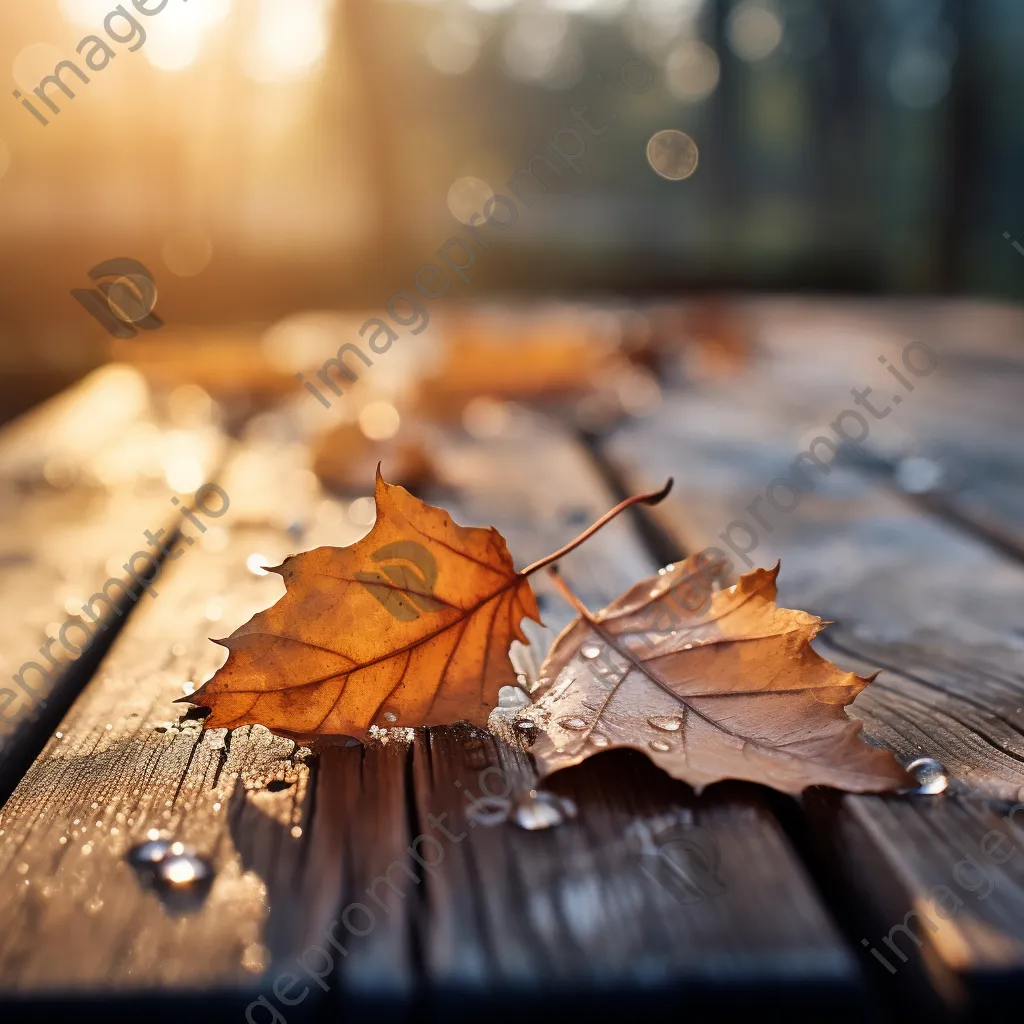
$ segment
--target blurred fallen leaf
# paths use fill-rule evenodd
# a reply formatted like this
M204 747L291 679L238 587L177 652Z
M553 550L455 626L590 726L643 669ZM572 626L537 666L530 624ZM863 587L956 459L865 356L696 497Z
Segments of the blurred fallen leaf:
M466 404L480 396L521 401L589 392L598 373L616 365L626 365L616 351L615 319L575 307L551 306L527 313L512 309L482 308L450 315L443 323L443 357L422 383L419 402L420 411L438 420L457 416Z
M316 440L314 452L314 471L326 489L339 494L359 493L377 464L383 462L387 464L396 483L410 490L421 491L437 483L437 473L426 446L417 434L414 426L407 426L404 420L402 428L394 438L376 441L368 439L357 423L340 424Z
M750 780L793 794L817 783L855 792L875 792L914 784L890 752L867 745L860 737L861 723L847 717L844 708L872 679L845 672L819 656L809 644L827 623L812 614L775 605L777 569L749 571L729 590L714 592L694 557L636 585L597 614L591 614L559 580L560 589L581 614L556 640L540 672L547 681L536 703L522 714L543 730L531 749L544 776L608 749L628 746L642 751L667 772L699 789L725 778Z

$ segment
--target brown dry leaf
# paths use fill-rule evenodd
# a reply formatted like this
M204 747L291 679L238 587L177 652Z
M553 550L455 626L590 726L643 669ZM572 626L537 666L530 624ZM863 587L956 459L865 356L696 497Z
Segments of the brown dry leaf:
M914 785L890 752L870 746L860 738L861 724L847 717L844 707L872 680L845 672L816 654L809 642L828 624L806 612L776 607L777 568L746 573L733 588L710 594L695 557L636 585L603 610L593 615L562 587L582 615L557 638L540 672L549 679L536 704L523 714L545 730L531 748L543 776L616 746L639 749L670 774L700 789L726 777L759 782L792 794L817 783L855 792L873 792Z
M369 535L346 548L324 547L290 557L275 570L285 579L286 595L221 642L231 653L223 669L185 701L213 709L204 726L232 728L253 722L292 736L339 735L366 737L371 726L420 726L463 720L484 726L502 685L515 685L515 674L507 653L513 638L528 642L519 625L524 615L541 621L528 579L516 571L504 540L495 529L458 527L445 510L425 504L400 487L386 483L378 473L376 487L377 520Z

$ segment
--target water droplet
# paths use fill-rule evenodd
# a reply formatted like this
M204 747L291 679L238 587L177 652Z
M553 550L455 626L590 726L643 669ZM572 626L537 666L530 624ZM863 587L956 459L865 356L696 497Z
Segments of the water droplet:
M668 752L671 748L669 744L661 740L653 740L649 742L650 748L658 752Z
M17 872L22 875L27 874L29 870L29 863L22 863L17 866Z
M675 568L674 562L669 564L665 565L664 570L666 573L673 572Z
M302 828L299 826L293 826L290 831L290 835L294 838L300 838L302 835Z
M546 829L560 824L567 820L575 817L578 812L575 803L567 798L545 791L530 790L516 799L511 818L521 828L532 831Z
M937 489L943 480L943 470L941 466L929 459L918 457L910 457L902 460L896 468L895 475L896 482L901 489L910 494L926 493Z
M382 717L386 722L393 723L398 720L398 716L392 712L388 711L383 713Z
M519 719L516 723L518 729L525 731L528 731L536 729L536 725L532 720L526 719Z
M520 709L530 704L530 700L526 693L517 686L502 686L499 690L499 700L498 704L499 708Z
M675 732L679 730L683 724L682 719L672 716L654 716L647 719L649 725L657 729L667 732Z
M60 731L57 731L55 734L56 738L61 739L62 739L64 734Z
M923 757L915 760L907 765L907 771L917 779L919 787L915 792L922 795L935 795L943 792L948 787L948 777L944 767L937 759Z
M600 654L601 650L598 646L592 645L583 646L580 653L584 658L591 659L597 658Z
M243 953L241 963L244 968L254 973L262 973L270 962L271 956L269 950L263 944L255 943L246 947Z
M159 863L156 873L156 878L159 883L176 887L201 885L211 879L212 871L208 864L193 854L185 852L183 847L182 852L168 856ZM181 844L173 844L175 848Z
M170 849L170 845L167 841L151 838L151 840L136 847L130 852L129 857L133 864L139 867L150 867L162 861L167 855ZM154 830L150 830L149 836L160 835Z
M565 719L560 720L559 724L564 728L573 731L581 731L587 729L587 724L583 719L576 717Z
M689 644L684 645L684 650L690 650L694 647L692 643L687 643Z
M592 744L598 747L605 747L609 745L609 740L603 734L597 733L592 733L589 738Z

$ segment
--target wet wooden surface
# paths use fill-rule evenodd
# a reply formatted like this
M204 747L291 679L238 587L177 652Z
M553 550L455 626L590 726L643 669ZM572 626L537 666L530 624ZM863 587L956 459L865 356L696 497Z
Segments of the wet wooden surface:
M953 783L943 797L843 797L838 808L807 800L802 825L816 845L824 884L831 887L848 927L887 957L891 970L863 949L864 963L891 998L912 1004L917 990L907 979L917 971L947 1009L970 1016L998 1004L1024 978L1024 833L1014 831L1005 815L1024 794L1024 650L1019 615L1024 603L1024 568L1003 543L969 521L935 513L957 488L951 483L935 487L933 507L912 487L900 487L902 460L928 460L949 480L967 480L974 496L993 496L988 509L1000 511L999 496L1024 478L1024 458L1019 447L1021 411L1005 387L991 386L989 362L973 366L969 337L926 336L939 357L937 366L889 415L872 424L859 452L841 453L826 473L810 469L814 485L791 511L779 512L764 497L773 480L790 476L793 459L852 403L849 389L873 384L890 400L878 354L893 359L914 337L912 316L871 333L855 310L848 348L833 347L818 361L814 315L802 310L803 347L779 325L773 338L787 338L784 357L769 343L758 362L716 392L670 396L658 416L610 439L604 451L633 487L646 485L672 467L682 483L664 520L692 551L713 543L725 549L739 569L782 561L780 601L838 621L817 641L821 653L847 668L883 674L853 705L871 735L893 748L905 762L923 755L941 760ZM987 475L968 465L964 451L984 451L987 444L1011 465L1007 477ZM917 940L893 929L914 909L925 916L909 920ZM1014 536L1015 518L999 514L1003 535ZM880 477L874 466L883 459L897 471ZM785 508L793 495L781 487L774 495ZM904 470L903 481L912 484L920 462ZM729 524L745 521L757 535L756 547L748 530ZM1007 346L1004 361L1020 358Z
M160 570L157 599L144 597L103 655L64 676L48 717L36 714L7 749L8 797L0 825L0 1006L46 1018L80 1018L83 1005L112 1018L316 1020L348 1015L560 1018L571 1012L755 1012L773 1007L865 1020L916 1012L971 1021L1014 1006L1024 984L1024 836L1006 816L1024 793L1024 593L1020 379L1022 315L977 304L744 303L758 353L741 373L664 390L660 411L592 442L522 406L487 440L438 426L427 437L438 480L426 499L445 504L460 522L497 525L521 566L555 549L616 501L615 491L678 482L654 529L624 517L562 563L567 580L595 610L667 558L715 544L746 568L720 535L739 519L756 528L751 564L782 562L780 600L838 621L819 641L822 654L855 671L884 670L852 710L899 758L937 757L952 780L942 796L864 797L814 791L795 801L751 785L717 784L698 797L629 751L604 755L550 780L543 798L512 707L496 710L490 733L459 725L310 750L255 727L202 733L199 719L172 702L213 673L224 653L207 638L226 635L282 592L280 578L258 572L296 549L353 542L368 528L317 486L302 428L287 408L231 440L212 423L168 424L166 409L142 404L107 430L115 465L130 464L113 443L137 422L193 434L193 457L230 495L231 510ZM67 480L67 448L32 454L70 416L68 400L57 411L0 432L6 657L9 675L32 656L48 623L67 619L65 583L90 592L154 530L171 522L168 479ZM856 448L843 450L789 513L767 504L764 491L867 385L890 399L902 389L882 365L918 339L937 353L937 363ZM139 863L136 850L149 841L181 843L210 881L181 889ZM512 656L528 681L570 610L538 579L544 622ZM682 889L663 873L657 840L671 828L688 837L691 873ZM61 557L73 548L79 560L70 581ZM523 828L545 814L561 822L547 829ZM82 516L82 486L99 496Z

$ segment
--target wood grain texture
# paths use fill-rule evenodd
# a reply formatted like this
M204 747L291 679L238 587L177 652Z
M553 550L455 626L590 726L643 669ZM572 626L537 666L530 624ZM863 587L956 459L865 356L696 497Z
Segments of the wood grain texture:
M278 561L292 550L298 538L273 523L282 510L281 495L300 493L306 472L289 449L264 451L252 445L235 458L222 482L233 503L229 515L167 571L158 597L139 610L0 814L0 913L9 925L0 937L0 1001L13 1005L61 996L66 1010L85 997L113 1012L155 1012L170 999L212 1001L239 1012L286 969L301 974L295 958L321 939L337 910L352 857L369 856L373 836L405 816L375 814L389 805L380 792L404 775L404 761L388 775L383 766L395 760L385 756L369 785L361 782L359 751L326 751L318 775L308 754L258 726L201 732L201 723L173 702L218 666L224 652L207 638L229 630L279 595L280 579L247 569L248 562ZM214 868L212 886L182 907L171 886L153 885L133 867L129 854L153 829L196 850ZM337 516L319 516L333 527L312 526L310 542L352 542L362 531ZM308 1002L293 1012L298 1017L316 1002L340 998L331 967L325 989L307 976ZM363 835L341 831L350 822L368 822ZM316 805L327 808L322 819L310 820ZM311 953L313 974L322 969Z
M549 789L574 799L580 815L546 831L529 831L501 818L502 799L523 799L538 784L532 762L518 744L506 712L492 714L499 738L463 727L430 730L429 742L414 745L414 778L419 827L427 832L431 815L459 839L445 839L443 860L430 875L422 946L430 998L439 1013L554 1016L596 1009L667 1008L683 1000L691 1008L802 1005L853 1017L863 1010L862 993L854 963L767 805L753 788L721 789L697 802L690 788L666 778L641 756L617 751L552 777ZM577 444L549 424L524 416L505 439L472 445L450 439L433 447L443 477L458 487L458 519L496 523L520 562L528 562L556 548L613 502ZM562 561L562 572L583 599L597 609L654 568L627 520L620 520ZM720 851L724 891L684 906L645 868L642 850L659 862L657 838L673 825ZM574 613L538 579L543 618L553 630L565 625ZM467 813L489 791L499 797ZM550 634L536 638L538 652L550 644Z
M797 439L814 427L824 428L845 409L861 412L871 429L858 455L846 449L844 456L874 469L894 492L1010 552L1015 558L1024 559L1024 458L1018 441L1024 428L1024 411L1019 400L1024 382L1024 310L973 301L886 301L841 302L775 299L741 304L752 323L761 356L756 368L764 392L773 406L765 425L790 423ZM879 419L850 392L871 387L870 402L881 414ZM851 434L858 428L848 419Z
M884 936L915 907L924 907L935 884L950 884L954 866L966 853L978 857L979 844L1009 807L1022 794L1024 680L1019 612L1024 596L1023 568L962 524L950 525L889 490L848 463L833 462L827 474L813 471L813 489L802 489L797 507L782 512L765 498L773 479L792 477L792 460L827 423L822 383L840 379L828 366L841 357L832 338L819 379L816 349L794 342L787 374L766 355L744 375L700 394L669 395L659 416L614 438L606 451L634 486L644 486L670 472L682 483L669 521L691 551L712 543L726 549L741 572L745 557L725 545L730 537L756 564L769 565L781 557L780 603L839 621L816 644L823 655L861 674L882 667L882 675L852 706L870 733L906 761L923 755L940 759L952 778L951 792L939 797L889 798L843 797L836 822L817 815L806 824L829 842L845 895ZM980 861L993 875L993 894L982 902L951 885L966 907L934 933L924 928L922 968L948 1009L972 1013L999 1003L1009 984L1020 984L1024 967L1024 909L1019 901L1018 853L1003 867ZM890 416L871 427L871 444L888 445L886 430L903 430L897 417L932 400L924 385ZM995 392L991 419L973 424L978 438L998 429L1007 417L1005 393ZM887 969L866 955L873 977L909 991L908 970L891 980ZM781 386L797 376L802 416L794 416L794 391ZM852 405L837 388L833 417ZM783 506L793 503L791 493L779 487L774 496ZM863 386L869 379L851 374L848 386ZM943 391L936 390L936 416L944 407ZM976 385L969 375L957 383L965 389ZM758 539L736 525L745 521Z
M102 601L91 601L109 579L132 582L123 567L137 551L161 553L147 542L143 532L165 530L165 541L183 519L170 500L175 494L165 477L174 459L191 459L202 482L210 478L225 449L225 439L214 426L181 429L156 407L143 382L126 369L108 368L0 431L0 716L0 802L7 797L94 669L133 605L126 599L121 617ZM77 661L60 640L61 626L70 621L65 637L75 649L85 643L85 617L77 614L87 602L102 625L91 626L96 637ZM157 458L140 462L139 446L144 444ZM114 600L127 595L114 585L107 592ZM133 564L143 572L148 563L140 557Z

